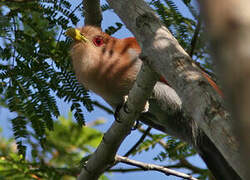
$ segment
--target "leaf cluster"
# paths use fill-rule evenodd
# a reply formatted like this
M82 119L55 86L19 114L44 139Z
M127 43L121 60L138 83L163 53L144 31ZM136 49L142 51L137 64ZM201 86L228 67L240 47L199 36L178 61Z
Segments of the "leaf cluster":
M71 104L71 109L77 122L82 126L85 122L82 110L83 106L90 112L93 108L87 90L78 83L72 70L70 62L68 50L70 45L70 41L64 37L64 32L69 26L76 25L79 20L75 13L76 9L71 11L71 2L65 0L57 1L46 1L31 1L23 3L19 3L7 1L0 6L0 38L0 84L1 104L8 108L12 112L17 116L11 120L14 133L18 146L19 152L25 155L25 146L22 141L29 136L27 128L31 126L39 140L42 147L46 139L46 129L53 130L53 122L60 114L56 99L57 98L63 99L67 103Z
M27 143L32 147L32 151L28 158L24 159L22 155L18 155L16 152L16 146L13 139L6 139L0 136L1 140L0 147L0 178L7 179L70 179L74 179L79 174L81 169L79 163L81 159L85 154L90 153L97 147L101 140L103 135L99 132L93 128L88 127L80 128L76 123L72 121L72 116L70 112L68 119L61 117L56 121L54 126L55 130L52 132L46 131L47 139L45 147L42 150L33 140L37 134L32 134L26 139Z
M199 13L198 6L194 1L188 0L183 0L178 2L171 0L152 0L148 2L155 11L159 16L164 25L167 27L185 50L190 53L191 49L194 49L194 51L191 55L194 60L200 64L203 68L212 73L212 63L211 58L209 54L209 46L205 38L206 35L202 21L200 26L198 22L201 21ZM194 40L195 35L198 37ZM195 42L192 41L195 40Z

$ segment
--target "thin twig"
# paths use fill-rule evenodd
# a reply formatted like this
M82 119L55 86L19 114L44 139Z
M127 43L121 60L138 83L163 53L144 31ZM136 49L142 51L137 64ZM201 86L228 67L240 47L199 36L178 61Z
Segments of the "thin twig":
M152 164L144 163L139 161L128 159L127 157L123 157L118 155L116 155L115 160L116 162L120 162L131 165L141 168L145 170L153 170L161 172L167 175L171 175L183 178L184 179L195 180L199 180L187 174L170 169L163 166Z
M72 14L82 5L82 1L81 3L79 3L71 13Z
M191 41L190 48L190 49L188 53L191 58L193 57L196 46L198 39L199 34L200 32L201 26L202 22L201 24L201 20L200 16L199 16L195 31ZM211 78L214 80L213 74L205 69L206 68L203 68L199 62L195 61L194 61L197 66L203 71L207 73L210 77Z
M134 146L123 156L126 157L127 157L135 151L138 146L142 143L152 128L150 127L148 127L141 137L137 142L138 143L134 144Z
M16 24L15 17L13 17L13 27L15 42L16 40L16 35L17 29ZM15 43L13 43L13 47L14 51L13 54L13 58L12 56L13 60L12 58L13 64L12 64L14 67L14 63L16 59L15 55L16 53Z
M168 144L162 139L161 139L157 142L165 149L167 149L168 148ZM141 133L145 134L144 133L147 131L141 127L139 127L138 129ZM153 135L151 133L147 133L147 137L148 136L152 139L153 139Z
M166 167L171 168L185 168L190 170L194 173L198 173L201 174L205 172L206 171L208 171L209 175L210 176L211 176L211 172L207 169L200 168L196 166L195 166L189 162L184 158L180 158L179 161L180 162L174 165L168 166ZM158 143L166 150L168 148L168 144L163 140L161 139ZM137 129L139 130L139 131L144 134L146 130L141 127ZM153 139L153 135L149 133L147 133L148 136Z
M62 28L57 39L57 43L56 48L57 50L58 46L59 43L58 43L61 38L61 37L63 33L64 29ZM82 2L78 4L75 8L70 14L71 15L72 14L81 6ZM69 20L71 18L68 17L67 19Z
M198 20L194 34L191 41L189 54L192 59L192 57L194 52L197 42L201 26L201 20L199 16Z
M96 106L97 107L98 107L105 111L109 114L114 114L113 110L102 104L97 101L91 101L91 104Z

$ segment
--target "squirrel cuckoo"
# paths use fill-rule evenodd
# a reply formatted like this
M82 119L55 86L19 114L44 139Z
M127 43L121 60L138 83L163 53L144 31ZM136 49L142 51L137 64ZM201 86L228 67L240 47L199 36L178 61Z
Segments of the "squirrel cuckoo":
M100 28L92 26L86 26L77 29L75 28L71 28L66 31L66 35L70 36L74 41L70 51L73 67L78 81L84 85L83 86L99 95L109 104L115 109L123 103L124 97L128 94L134 83L138 72L139 72L142 62L139 58L139 56L141 49L135 38L131 37L123 39L118 39L110 36L106 33L102 32ZM157 117L157 125L162 124L166 125L166 117L171 117L169 114L178 114L181 110L182 103L179 97L174 90L170 87L165 79L160 77L153 90L152 95L148 101L149 103L149 108L148 112L156 117ZM183 136L178 135L180 130L176 131L176 123L171 122L168 126L172 126L175 130L167 133L187 141L187 137L183 131ZM220 94L222 93L217 86L209 77L205 72L203 75L214 89ZM194 136L193 132L197 132L195 126L190 127L192 123L188 127L192 131L191 135ZM165 114L166 110L168 114ZM167 130L171 131L171 128Z
M115 109L124 102L124 96L128 95L129 91L132 87L142 64L142 62L139 58L139 56L141 49L135 38L118 39L110 36L106 33L102 32L100 28L92 26L84 26L84 27L77 29L72 28L67 30L66 34L71 37L74 41L70 51L73 67L79 82L83 84L85 87L99 95L109 104ZM142 120L153 127L192 144L211 170L215 170L216 174L214 174L216 178L221 179L228 177L228 179L238 179L237 175L231 167L227 163L224 158L212 142L197 126L193 120L184 114L181 107L182 103L179 97L174 90L170 87L165 79L161 77L153 89L152 96L149 100L149 108L148 112L144 113L147 116L142 116ZM203 73L204 78L207 79L211 86L222 96L220 89L217 86L209 77L206 73Z
M106 33L102 32L100 28L92 26L86 26L79 29L70 28L65 33L75 41L71 49L72 62L78 81L84 85L87 89L91 90L102 97L109 104L114 108L121 104L125 95L128 95L129 90L131 89L142 64L141 60L138 58L141 51L141 49L135 38L131 37L123 39L118 39L110 36ZM219 94L221 94L221 92L215 83L203 72L203 75ZM167 85L169 84L167 82L162 76L159 81ZM161 86L163 85L157 82L156 86Z

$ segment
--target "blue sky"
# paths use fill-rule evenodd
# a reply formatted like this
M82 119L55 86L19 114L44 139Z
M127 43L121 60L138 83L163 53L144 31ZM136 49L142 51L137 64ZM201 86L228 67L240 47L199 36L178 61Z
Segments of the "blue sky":
M162 173L151 171L141 171L143 172L129 173L124 174L122 173L114 173L109 176L111 180L129 180L127 179L134 180L140 179L149 180L155 179L160 180L167 179L171 180L180 179L173 176L166 176ZM107 120L106 124L98 127L98 130L105 132L110 126L114 120L114 118L98 108L94 108L96 109L90 113L84 110L87 123L98 118L103 118ZM130 158L137 160L149 163L154 163L167 165L172 162L156 162L152 160L158 153L162 150L160 146L156 146L153 150L150 150L144 153L142 153ZM12 136L11 127L10 122L7 120L16 115L10 113L6 108L0 108L1 126L4 130L4 135L8 137ZM119 150L118 154L121 155L123 154L137 141L141 134L134 130L123 143ZM103 13L103 20L102 25L103 29L107 28L108 26L112 25L116 22L118 22L121 20L111 11L107 11ZM57 103L60 110L61 114L67 117L68 112L70 106L61 100L57 98ZM133 35L124 27L113 35L118 38L123 38L128 37ZM176 1L179 8L180 6L180 11L186 16L191 17L191 15L182 3L181 1ZM190 159L190 161L197 165L201 167L205 166L201 159L197 156ZM108 106L101 98L94 94L90 92L92 98L100 101ZM128 166L123 164L118 164L115 168L124 168L126 167L133 168L132 166ZM71 2L76 6L80 1L75 0ZM78 26L82 26L84 21L82 19ZM154 132L161 133L155 130L154 129L153 133ZM106 1L102 0L101 2L103 3Z

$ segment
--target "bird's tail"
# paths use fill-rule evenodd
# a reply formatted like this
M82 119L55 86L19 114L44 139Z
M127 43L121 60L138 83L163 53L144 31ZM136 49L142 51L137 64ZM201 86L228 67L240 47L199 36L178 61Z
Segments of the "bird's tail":
M158 82L155 87L153 91L152 98L149 99L149 112L143 114L142 120L147 124L155 128L179 139L187 142L193 146L197 151L208 167L211 171L215 178L219 180L240 180L241 178L229 164L220 152L215 145L205 134L190 117L183 112L182 108L182 104L180 98L172 88L162 83Z

